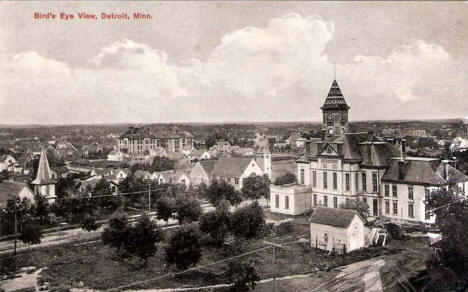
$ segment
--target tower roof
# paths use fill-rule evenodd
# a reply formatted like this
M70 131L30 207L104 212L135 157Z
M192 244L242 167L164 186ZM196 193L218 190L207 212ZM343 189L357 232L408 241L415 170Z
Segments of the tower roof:
M347 105L342 93L336 80L333 80L331 87L327 96L324 105L320 108L323 110L329 110L327 109L336 110L348 110L350 107Z
M35 179L30 183L37 185L41 185L52 184L56 183L51 174L51 173L46 153L47 152L43 149L42 149L40 158L38 166L37 175Z

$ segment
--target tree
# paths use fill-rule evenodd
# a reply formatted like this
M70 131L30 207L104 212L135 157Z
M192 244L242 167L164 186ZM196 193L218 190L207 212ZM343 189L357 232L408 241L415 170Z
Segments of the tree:
M173 234L169 240L169 244L165 247L165 261L170 265L176 264L177 269L182 270L186 269L192 265L196 265L201 257L201 246L200 242L201 238L201 234L197 226L193 224L185 225L180 228Z
M87 216L81 223L81 228L89 232L98 230L101 226L101 224L97 222L96 217L92 216Z
M207 137L205 141L205 145L208 149L215 145L216 143L216 137L215 135L211 135Z
M33 221L28 221L23 225L19 238L23 243L32 245L41 243L42 233L42 229L39 224Z
M154 171L160 171L173 170L175 165L175 161L165 157L164 157L157 156L153 158L153 162L151 166L151 170Z
M109 245L117 249L117 251L129 255L134 255L144 259L146 263L148 257L152 256L157 250L156 243L163 240L163 234L161 230L147 215L143 214L138 220L137 224L133 227L129 225L127 215L118 211L110 218L109 225L103 232L102 237L104 244Z
M174 205L174 210L176 213L176 218L180 224L186 223L197 222L203 212L203 210L198 200L192 197L183 195L179 195Z
M225 200L229 201L231 205L239 205L242 200L240 193L234 189L234 187L225 181L214 180L208 188L206 189L205 193L206 199L216 207L220 201Z
M243 180L243 186L241 191L244 198L253 200L257 200L263 197L267 200L270 196L270 181L267 175L259 176L253 174Z
M340 204L340 208L354 210L356 210L363 219L366 220L369 214L369 208L368 204L363 201L359 199L354 199L356 200L347 200L344 202Z
M92 191L92 197L96 197L94 200L96 206L100 209L115 211L121 204L121 199L113 195L112 189L110 183L103 178L97 182Z
M156 207L157 219L160 219L166 221L166 224L174 212L174 208L172 200L171 200L166 196L161 196L156 202Z
M137 256L145 260L145 264L148 257L152 256L156 253L157 249L157 243L163 240L164 236L161 230L156 223L152 222L149 217L144 213L139 219L135 227L130 228L130 232L127 244L125 248L128 252Z
M274 185L282 185L295 183L297 182L297 178L296 177L293 173L289 172L286 172L285 174L281 176L276 178L274 182Z
M230 225L231 215L229 208L229 203L226 201L222 201L217 207L215 211L208 212L202 215L199 222L200 230L205 233L209 235L212 243L216 245L222 245L225 239L229 232Z
M260 278L257 274L254 265L255 264L251 262L239 261L234 261L229 263L226 270L224 274L229 280L233 284L230 288L230 291L247 291L251 289L255 289L256 286Z
M246 239L251 239L258 235L261 229L265 223L265 218L263 210L256 201L251 204L247 206L240 208L233 213L231 221L231 230L235 236L240 237Z
M437 243L440 250L432 259L429 263L428 270L430 280L427 286L427 291L466 291L468 287L468 205L465 198L459 193L457 189L452 189L446 190L442 188L433 192L426 197L426 209L431 211L436 217L436 224L441 232L442 240Z
M35 202L31 207L32 214L36 219L39 223L43 224L47 221L50 211L50 206L48 200L43 195L39 194L35 194L34 197Z

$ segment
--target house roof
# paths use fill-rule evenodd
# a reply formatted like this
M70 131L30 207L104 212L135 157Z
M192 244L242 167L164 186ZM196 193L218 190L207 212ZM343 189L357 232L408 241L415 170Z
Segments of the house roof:
M439 159L418 158L408 157L404 159L391 159L390 165L383 176L381 181L393 181L405 183L436 185L443 185L447 183L443 176L440 172L436 172L440 164Z
M335 110L348 110L350 107L347 105L345 100L336 80L333 80L331 87L327 96L324 105L320 108L326 110L330 109Z
M1 156L0 157L0 162L2 163L6 161L6 159L10 158L9 157L13 158L11 155L5 154Z
M212 173L214 168L214 166L217 161L218 160L203 160L198 162L206 173L207 173L209 177Z
M213 172L213 176L218 177L240 177L248 166L254 159L251 157L220 157L214 165Z
M26 185L28 184L18 182L10 181L1 181L0 184L0 205L4 205L6 204L8 200L17 198L22 190L26 188L32 193L33 193L31 189Z
M327 225L342 228L348 228L356 215L362 220L364 221L359 215L356 210L350 210L338 208L334 208L318 207L314 211L309 220L312 223Z
M37 175L35 179L30 183L37 185L41 185L52 184L56 183L56 179L53 179L51 171L49 165L46 153L46 150L42 149L41 154L38 166Z

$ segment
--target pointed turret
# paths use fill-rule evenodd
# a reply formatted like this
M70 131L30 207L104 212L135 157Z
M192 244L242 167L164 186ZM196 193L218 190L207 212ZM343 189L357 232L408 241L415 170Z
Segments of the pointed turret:
M37 172L36 178L30 183L34 185L34 190L36 194L40 194L44 196L50 201L48 202L54 202L55 196L56 198L55 191L55 185L57 182L53 177L49 165L45 149L42 149Z
M327 109L336 110L348 110L350 107L347 105L342 93L336 80L333 80L331 87L327 96L324 105L320 108L323 110L329 110Z

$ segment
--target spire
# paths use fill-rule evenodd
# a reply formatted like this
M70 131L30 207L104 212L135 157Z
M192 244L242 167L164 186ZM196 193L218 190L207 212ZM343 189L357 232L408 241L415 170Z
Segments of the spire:
M333 80L333 82L327 96L324 105L320 108L323 109L329 109L348 110L350 107L347 105L342 93L336 80Z
M52 184L56 182L52 177L47 157L45 149L42 149L40 158L38 166L37 175L34 181L30 182L33 184L37 185Z

